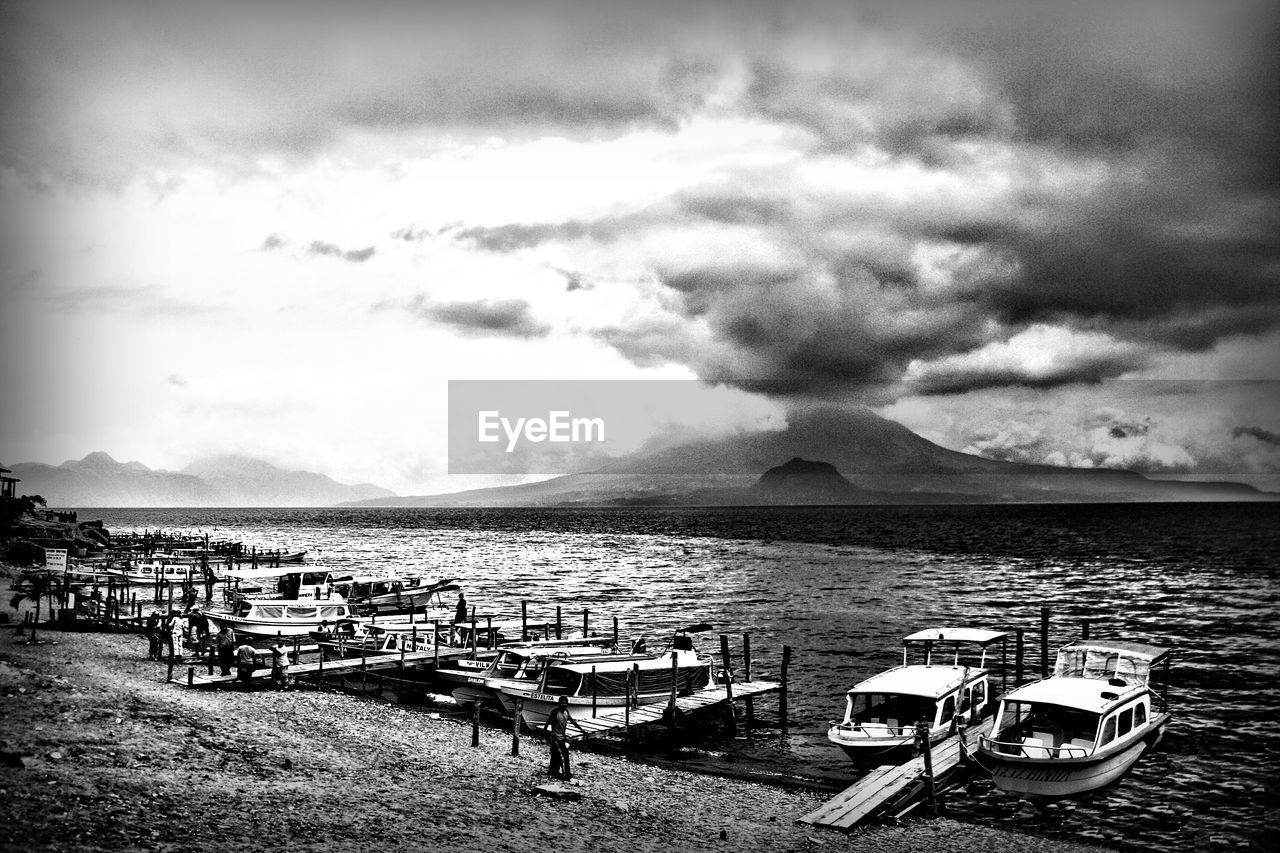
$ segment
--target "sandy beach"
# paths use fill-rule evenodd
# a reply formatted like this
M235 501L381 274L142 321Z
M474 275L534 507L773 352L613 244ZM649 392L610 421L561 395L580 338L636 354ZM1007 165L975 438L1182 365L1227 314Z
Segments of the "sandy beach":
M547 746L534 738L522 738L520 757L512 757L510 734L485 726L479 748L471 748L470 727L448 715L375 703L337 692L196 690L165 682L166 668L146 658L145 639L131 635L40 631L41 644L29 645L8 625L0 636L0 712L4 718L0 787L0 842L5 850L259 850L432 849L641 851L850 849L885 851L997 851L1097 849L942 819L916 819L895 827L873 827L848 835L794 823L796 818L821 803L822 795L659 768L587 751L575 753L574 800L549 799L533 790L546 781Z

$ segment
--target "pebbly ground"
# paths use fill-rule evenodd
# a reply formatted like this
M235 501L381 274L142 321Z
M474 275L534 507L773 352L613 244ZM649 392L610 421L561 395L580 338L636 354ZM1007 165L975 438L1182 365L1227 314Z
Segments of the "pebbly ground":
M613 851L664 853L672 851L956 851L1084 851L1100 849L940 819L922 819L845 834L795 823L795 818L819 806L823 795L636 764L619 757L575 753L574 801L541 797L533 789L546 781L547 747L538 739L522 738L520 757L510 756L510 733L483 727L480 747L472 749L470 726L445 714L369 702L345 694L307 690L193 690L165 682L165 666L146 660L146 641L137 636L41 631L41 645L28 645L8 627L0 635L0 849L18 851L340 851L344 850Z

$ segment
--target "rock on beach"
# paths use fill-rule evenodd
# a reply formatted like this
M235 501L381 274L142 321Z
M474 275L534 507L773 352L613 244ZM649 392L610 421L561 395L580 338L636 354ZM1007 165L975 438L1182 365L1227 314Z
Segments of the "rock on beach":
M136 636L46 632L59 644L28 646L7 630L0 639L0 848L17 851L175 851L278 850L301 851L464 849L519 853L542 850L666 853L673 851L957 851L1073 853L1101 849L942 819L921 819L844 834L796 824L794 819L821 804L822 795L632 763L621 757L578 753L571 799L540 797L535 789L548 785L546 744L524 739L519 757L510 756L510 731L484 728L480 747L472 749L470 726L451 716L372 702L332 691L203 691L165 682L165 666L146 660L146 641Z

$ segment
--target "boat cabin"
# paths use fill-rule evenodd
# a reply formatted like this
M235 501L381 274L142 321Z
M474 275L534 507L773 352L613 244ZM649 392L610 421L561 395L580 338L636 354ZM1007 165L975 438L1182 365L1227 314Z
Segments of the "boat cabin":
M994 735L985 744L994 754L1044 759L1082 758L1141 737L1147 730L1149 721L1166 713L1165 697L1154 694L1149 685L1152 668L1169 660L1168 649L1136 643L1079 641L1060 648L1053 676L1015 689L1002 702L993 729Z

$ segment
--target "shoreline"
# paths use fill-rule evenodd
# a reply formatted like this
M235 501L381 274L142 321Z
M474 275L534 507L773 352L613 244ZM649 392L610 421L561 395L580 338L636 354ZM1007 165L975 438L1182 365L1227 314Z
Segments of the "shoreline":
M793 822L830 795L678 770L595 752L574 751L574 801L548 799L532 789L547 780L547 747L540 739L522 738L519 758L510 756L511 734L483 727L480 747L471 747L470 726L436 712L372 702L338 692L198 690L164 682L165 666L146 659L145 639L132 635L40 631L41 645L26 645L10 626L0 634L0 752L0 845L7 850L79 851L276 849L303 850L462 848L528 853L535 849L615 851L869 849L880 851L1039 851L1069 853L1109 849L942 819L912 819L897 826L872 826L847 835Z

